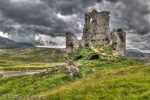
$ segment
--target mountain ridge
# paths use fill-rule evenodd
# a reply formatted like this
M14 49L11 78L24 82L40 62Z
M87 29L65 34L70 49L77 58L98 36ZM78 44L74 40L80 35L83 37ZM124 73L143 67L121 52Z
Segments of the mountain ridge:
M144 53L138 50L134 49L126 49L126 57L150 57L150 53Z
M0 48L3 49L15 48L19 48L30 47L34 47L34 45L30 43L19 43L7 38L3 37L0 36Z

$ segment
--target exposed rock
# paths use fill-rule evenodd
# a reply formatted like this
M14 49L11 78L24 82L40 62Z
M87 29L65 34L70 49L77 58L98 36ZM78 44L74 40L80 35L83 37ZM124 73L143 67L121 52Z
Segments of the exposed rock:
M77 67L77 68L84 69L83 64L79 64Z
M79 70L71 60L66 67L66 72L67 76L71 78L79 74Z
M58 69L52 69L51 72L56 73L60 73L62 71Z
M92 69L91 72L94 72L95 70L96 69Z
M73 72L71 70L70 66L66 66L66 73L69 78L72 78L73 76Z
M76 51L78 49L84 47L91 47L97 44L103 44L112 45L116 48L115 49L114 55L120 55L125 56L125 49L126 33L120 29L114 29L113 32L110 32L109 23L109 13L111 13L107 11L99 12L98 12L94 9L93 11L85 14L85 22L84 26L82 39L80 40L77 39L77 35L76 37L73 33L69 32L66 33L66 43L67 53L71 53Z

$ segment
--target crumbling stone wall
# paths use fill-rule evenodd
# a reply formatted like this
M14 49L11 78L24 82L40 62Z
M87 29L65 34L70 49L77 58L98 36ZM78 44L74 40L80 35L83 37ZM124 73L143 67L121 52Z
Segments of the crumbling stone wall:
M115 50L114 55L118 55L125 56L126 55L125 51L126 45L126 33L121 29L114 29L112 33L111 31L111 46L112 44Z
M67 52L75 52L79 47L79 42L77 36L70 32L67 32L66 35L66 44Z
M114 55L120 55L125 56L125 49L126 33L121 30L123 29L114 29L113 32L110 32L109 23L110 16L109 15L110 12L106 11L100 12L98 12L94 9L93 11L85 14L85 22L83 32L82 39L80 40L78 40L76 36L73 33L69 32L66 33L66 43L67 53L75 52L77 49L88 46L89 47L91 47L95 45L96 44L102 44L113 45L115 47L115 51Z

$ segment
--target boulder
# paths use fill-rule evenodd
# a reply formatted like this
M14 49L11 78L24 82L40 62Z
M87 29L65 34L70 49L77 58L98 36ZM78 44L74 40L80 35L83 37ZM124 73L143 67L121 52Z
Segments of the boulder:
M79 74L79 68L78 70L77 66L74 66L76 65L72 62L74 61L70 61L66 67L66 72L67 76L71 78Z

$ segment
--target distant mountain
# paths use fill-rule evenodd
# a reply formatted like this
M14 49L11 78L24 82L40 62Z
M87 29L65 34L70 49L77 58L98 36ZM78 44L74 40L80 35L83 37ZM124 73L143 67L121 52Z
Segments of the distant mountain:
M145 57L150 57L150 53L143 53Z
M150 53L143 53L135 49L127 49L126 52L126 57L150 57Z
M34 47L34 45L29 43L17 43L22 46L20 47Z
M1 49L5 49L9 48L7 49L12 48L18 48L29 47L33 47L35 46L29 43L18 43L10 39L6 38L0 36L0 47Z

